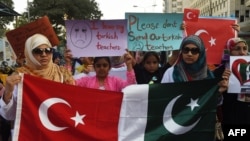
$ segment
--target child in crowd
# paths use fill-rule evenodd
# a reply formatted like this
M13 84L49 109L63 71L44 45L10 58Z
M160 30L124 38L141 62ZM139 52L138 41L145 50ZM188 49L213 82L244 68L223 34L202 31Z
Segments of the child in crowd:
M109 90L114 91L121 92L123 88L131 84L135 84L136 83L135 74L132 65L132 57L129 53L125 53L124 56L124 60L126 64L127 68L127 78L128 79L124 80L118 77L113 76L109 76L109 72L111 68L111 64L110 57L95 57L94 60L93 66L96 73L96 75L94 76L88 76L80 78L76 80L76 85L84 87L94 88L96 89Z
M134 65L133 67L135 72L136 78L138 84L147 84L160 83L164 72L174 63L175 59L178 55L178 52L176 51L172 54L172 58L170 59L171 61L167 63L163 63L162 67L160 64L161 60L165 60L163 61L166 62L166 54L164 58L160 58L159 53L150 51L145 53L140 63L136 63L135 59L134 61ZM165 55L160 55L163 56Z

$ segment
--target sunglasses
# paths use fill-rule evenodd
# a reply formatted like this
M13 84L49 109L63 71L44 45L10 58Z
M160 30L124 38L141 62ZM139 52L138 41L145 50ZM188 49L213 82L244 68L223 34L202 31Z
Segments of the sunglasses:
M48 47L49 48L36 48L32 50L32 53L35 54L42 55L43 53L50 54L53 52L52 48Z
M182 53L187 54L191 51L191 54L195 55L199 53L200 53L200 52L199 48L191 48L185 47L182 49Z
M105 68L109 66L109 64L95 64L95 67L100 68L102 67Z

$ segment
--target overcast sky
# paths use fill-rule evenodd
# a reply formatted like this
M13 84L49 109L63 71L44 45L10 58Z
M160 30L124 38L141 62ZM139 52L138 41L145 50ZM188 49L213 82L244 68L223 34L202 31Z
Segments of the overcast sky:
M160 13L162 12L163 4L163 0L95 0L98 4L99 2L99 7L102 12L104 16L103 15L102 19L124 19L125 17L125 12L156 12ZM25 10L26 12L27 4L27 0L13 0L15 9L13 9L19 13L23 13ZM138 7L134 7L135 4ZM152 6L152 5L156 5L157 6ZM34 0L30 0L30 2Z

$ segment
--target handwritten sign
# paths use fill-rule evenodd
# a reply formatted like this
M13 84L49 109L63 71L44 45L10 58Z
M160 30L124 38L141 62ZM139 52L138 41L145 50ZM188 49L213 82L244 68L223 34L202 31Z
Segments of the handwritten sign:
M45 16L41 18L20 27L10 31L6 33L6 36L13 49L17 56L20 56L20 58L24 58L24 52L25 42L27 38L37 33L40 33L44 35L48 38L52 45L53 46L55 46L59 44L59 40L47 16Z
M250 56L230 56L230 69L232 73L229 78L229 84L228 93L250 93Z
M183 14L179 13L125 13L125 16L128 21L128 49L131 51L164 51L175 50L179 49L180 44L183 38L183 32L180 27L181 27L182 22L183 18Z
M67 20L66 22L65 20L66 29L67 43L67 47L70 48L74 57L81 57L86 56L84 57L103 56L120 56L124 54L127 47L127 32L126 27L127 21L125 20Z

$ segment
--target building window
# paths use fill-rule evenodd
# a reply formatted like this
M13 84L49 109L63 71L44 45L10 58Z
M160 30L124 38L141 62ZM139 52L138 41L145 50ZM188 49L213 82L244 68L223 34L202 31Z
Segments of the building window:
M246 10L245 16L248 17L249 17L249 10Z
M244 16L242 14L240 17L240 22L244 22Z
M236 10L235 13L235 17L237 17L238 19L239 15L239 10Z
M245 0L241 0L241 5L244 5L245 4Z

